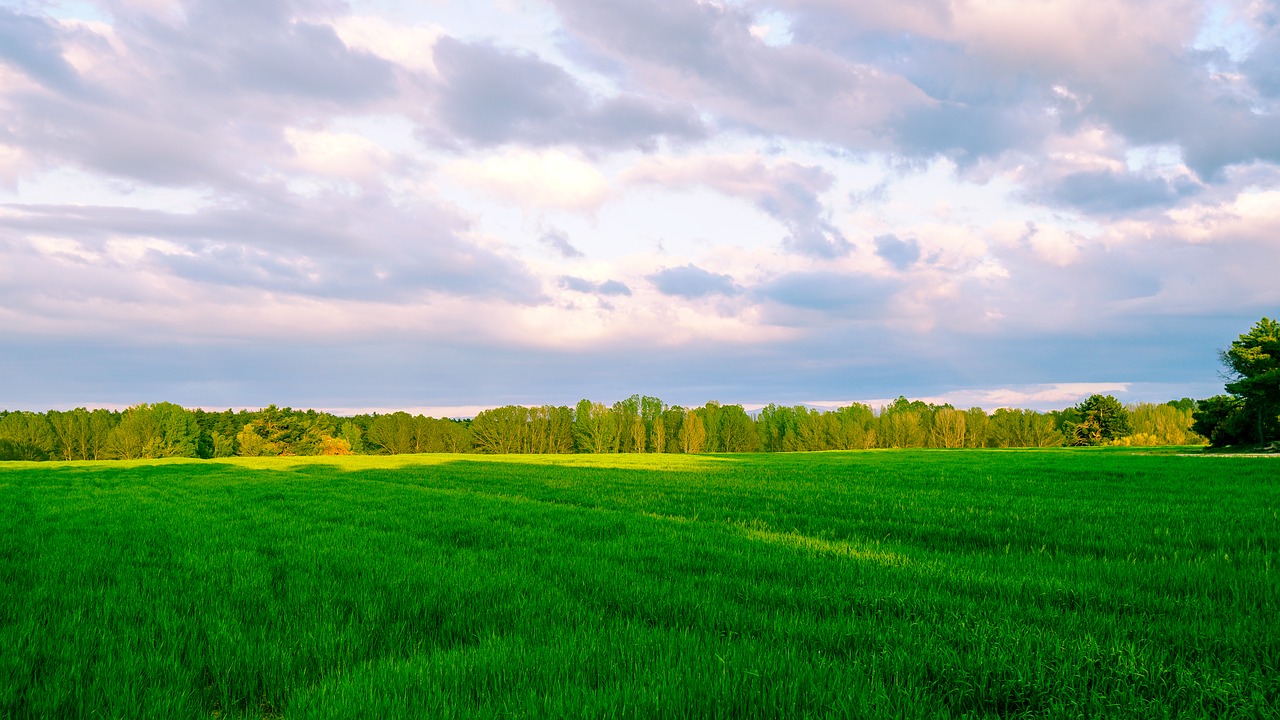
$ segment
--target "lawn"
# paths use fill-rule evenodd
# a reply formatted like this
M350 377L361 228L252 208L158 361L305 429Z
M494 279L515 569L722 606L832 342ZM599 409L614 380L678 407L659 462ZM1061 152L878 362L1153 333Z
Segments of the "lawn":
M1280 701L1280 458L1212 457L1178 451L1054 450L887 451L723 456L418 456L0 465L0 718L633 717L637 718L962 717L1276 717Z

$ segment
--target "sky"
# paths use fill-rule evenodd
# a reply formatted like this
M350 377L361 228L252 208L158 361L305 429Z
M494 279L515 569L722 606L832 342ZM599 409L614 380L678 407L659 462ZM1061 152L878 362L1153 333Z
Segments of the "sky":
M0 0L0 408L40 410L166 401L204 408L287 406L340 411L403 409L458 416L495 405L612 401L642 392L678 404L880 404L900 395L958 406L1064 408L1097 391L1134 403L1222 393L1218 352L1262 317L1280 314L1280 2L1252 0L917 0L346 0Z

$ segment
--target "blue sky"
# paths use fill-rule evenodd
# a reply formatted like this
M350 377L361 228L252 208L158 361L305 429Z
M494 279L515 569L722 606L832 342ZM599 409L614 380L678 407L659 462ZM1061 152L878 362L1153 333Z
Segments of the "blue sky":
M40 409L163 401L213 408L275 404L343 410L402 408L457 415L494 405L611 401L640 391L677 403L878 403L899 395L962 406L1061 408L1097 391L1140 402L1219 393L1217 352L1263 315L1280 315L1280 7L1274 2L988 0L887 3L868 0L492 0L488 2L361 0L0 0L0 408Z

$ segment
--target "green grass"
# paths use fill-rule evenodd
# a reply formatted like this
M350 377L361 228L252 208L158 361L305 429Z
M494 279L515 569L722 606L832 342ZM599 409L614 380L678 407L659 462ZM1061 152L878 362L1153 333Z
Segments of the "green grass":
M1280 701L1280 459L1187 456L1172 452L1042 451L878 451L792 455L492 457L460 456L0 465L0 718L457 717L903 717L1276 717Z

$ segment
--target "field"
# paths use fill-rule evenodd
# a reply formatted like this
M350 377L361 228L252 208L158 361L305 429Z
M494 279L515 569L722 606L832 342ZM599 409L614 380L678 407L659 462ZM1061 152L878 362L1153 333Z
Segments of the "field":
M1032 451L896 451L728 456L408 456L341 459L0 464L0 718L479 717L791 718L810 717L1277 717L1280 700L1280 459L1061 449Z

